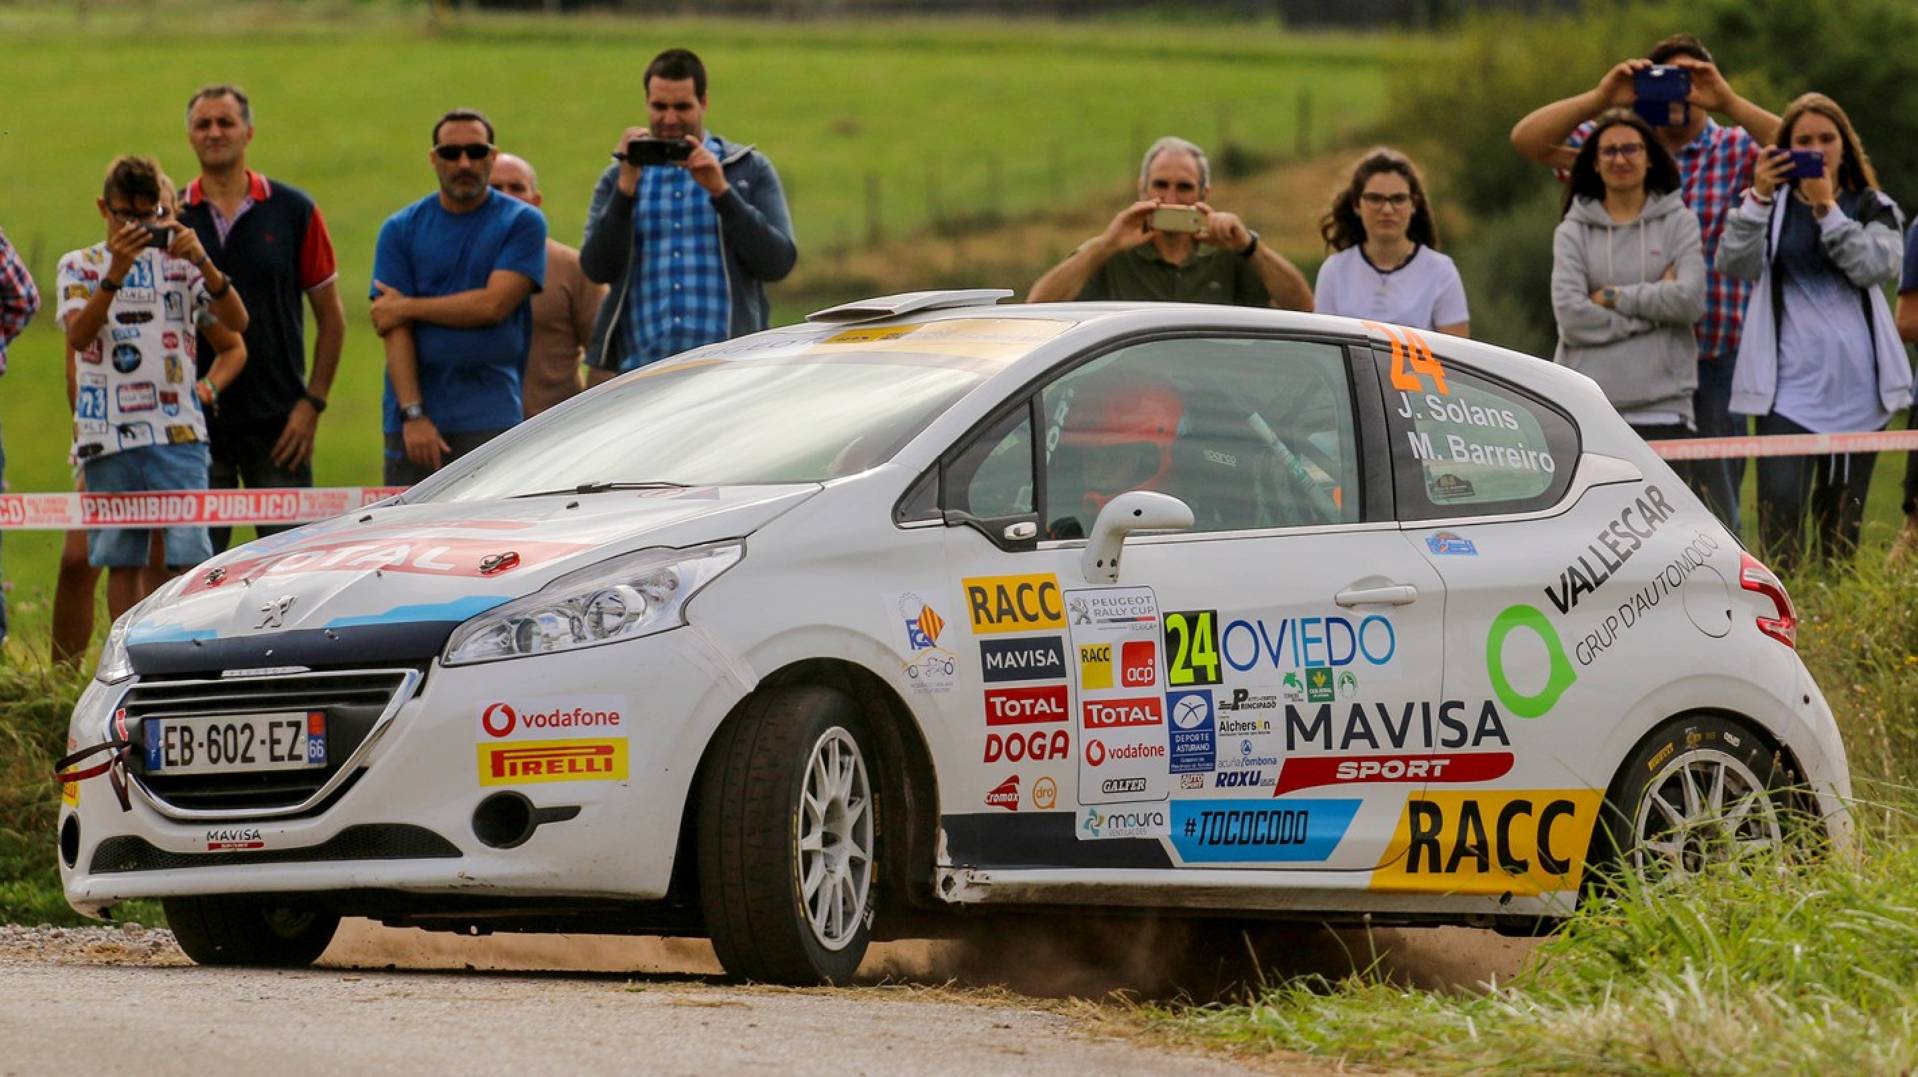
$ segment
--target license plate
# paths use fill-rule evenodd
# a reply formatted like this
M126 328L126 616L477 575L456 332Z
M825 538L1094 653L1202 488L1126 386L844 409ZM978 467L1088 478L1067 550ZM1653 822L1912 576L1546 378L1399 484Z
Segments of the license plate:
M191 718L146 719L145 724L145 771L171 775L220 774L319 768L327 766L327 748L324 712L311 711Z

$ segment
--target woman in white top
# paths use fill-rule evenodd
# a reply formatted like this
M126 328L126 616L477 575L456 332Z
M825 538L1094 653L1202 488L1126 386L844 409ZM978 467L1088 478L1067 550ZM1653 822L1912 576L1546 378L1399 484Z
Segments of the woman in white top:
M1438 251L1435 225L1417 168L1406 155L1382 146L1368 152L1355 166L1350 182L1336 197L1321 222L1321 233L1332 253L1320 267L1315 288L1315 308L1318 312L1355 317L1469 337L1468 309L1463 285L1453 261Z

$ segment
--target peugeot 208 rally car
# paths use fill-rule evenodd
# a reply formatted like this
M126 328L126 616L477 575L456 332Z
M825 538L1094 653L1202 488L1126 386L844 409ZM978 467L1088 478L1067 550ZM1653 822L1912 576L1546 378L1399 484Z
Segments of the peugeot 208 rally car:
M200 963L305 964L320 955L343 915L438 929L707 935L732 974L793 983L847 978L869 942L982 908L1534 925L1570 910L1600 862L1680 870L1779 844L1801 809L1843 841L1849 775L1830 711L1794 650L1795 612L1780 582L1725 531L1580 374L1479 343L1336 318L1216 306L994 305L999 291L889 296L648 366L537 417L388 503L237 548L176 579L118 621L70 724L73 748L107 745L108 772L67 786L58 842L66 896L86 914L135 898L161 898L183 949Z

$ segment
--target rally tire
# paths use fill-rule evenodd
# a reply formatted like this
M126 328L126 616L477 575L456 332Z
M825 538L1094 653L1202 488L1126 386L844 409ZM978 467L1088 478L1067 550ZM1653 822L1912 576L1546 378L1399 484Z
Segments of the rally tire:
M1594 881L1603 885L1623 870L1651 880L1696 873L1710 864L1774 854L1787 848L1803 821L1792 818L1791 790L1799 780L1770 739L1743 722L1711 713L1676 718L1647 737L1626 761L1609 792L1593 843Z
M869 944L879 869L875 843L877 800L871 783L873 754L852 702L839 692L816 685L771 689L752 698L718 731L702 772L697 809L697 859L700 899L709 935L722 966L734 977L757 982L796 985L845 982L853 976ZM852 796L812 796L823 786L837 787L841 777L851 777Z
M299 969L311 965L325 950L338 928L338 915L245 897L166 897L162 902L169 926L180 948L197 964L208 966L243 966Z

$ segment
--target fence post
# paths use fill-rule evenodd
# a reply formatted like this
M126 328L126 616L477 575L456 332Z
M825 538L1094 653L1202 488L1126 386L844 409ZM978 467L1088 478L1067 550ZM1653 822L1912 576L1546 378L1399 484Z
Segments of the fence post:
M881 198L881 177L876 171L868 171L865 178L865 195L866 241L869 246L877 246L883 241L882 207Z

